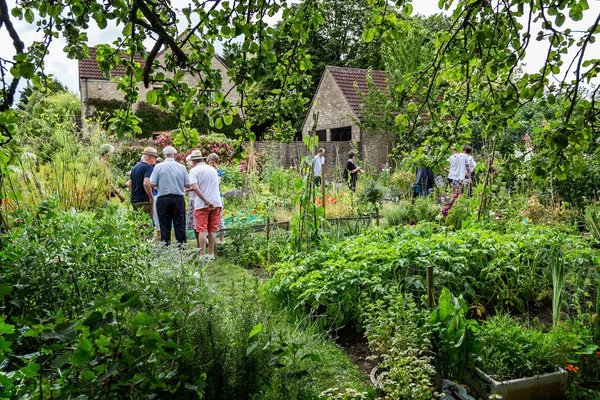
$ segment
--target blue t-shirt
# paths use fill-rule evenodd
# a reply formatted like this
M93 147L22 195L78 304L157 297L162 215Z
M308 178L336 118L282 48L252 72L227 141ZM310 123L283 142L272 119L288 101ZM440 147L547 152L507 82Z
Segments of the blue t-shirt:
M133 203L148 201L150 200L144 188L143 184L145 178L150 178L153 171L153 166L145 162L140 162L132 168L131 174L132 188L130 201Z
M222 170L218 169L217 168L218 177L222 179L223 175L223 174ZM219 190L220 196L222 199L223 195L221 191L221 187L219 182Z

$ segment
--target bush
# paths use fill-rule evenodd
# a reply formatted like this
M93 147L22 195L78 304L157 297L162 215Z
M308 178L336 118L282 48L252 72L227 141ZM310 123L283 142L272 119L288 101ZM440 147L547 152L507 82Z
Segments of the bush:
M402 225L405 224L411 224L416 221L415 217L413 213L413 207L410 201L400 201L400 202L391 206L387 208L384 208L383 213L384 216L387 220L390 226Z

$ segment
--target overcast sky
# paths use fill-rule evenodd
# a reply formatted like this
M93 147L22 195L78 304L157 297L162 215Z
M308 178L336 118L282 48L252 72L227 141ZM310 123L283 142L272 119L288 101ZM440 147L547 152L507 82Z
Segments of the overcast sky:
M68 59L61 49L65 46L65 41L61 38L55 40L50 47L50 53L46 59L46 69L47 73L53 74L57 79L68 86L71 91L79 94L78 72L77 61ZM534 40L539 26L532 29L533 36L527 52L525 71L530 72L537 72L543 64L548 45ZM111 43L119 36L122 26L118 27L110 23L106 29L101 30L93 24L87 32L90 46L105 43ZM573 29L584 30L591 26L600 11L600 0L593 0L589 2L590 9L584 15L584 19L576 23L567 22L565 25ZM42 35L36 31L37 26L13 19L15 26L27 46L35 40L40 40ZM414 13L426 15L442 12L438 7L438 0L413 0ZM4 28L0 33L0 55L5 58L14 56L11 40ZM593 54L598 52L600 44L596 43L588 47L587 53L591 59ZM188 0L171 0L175 7L182 7L187 4ZM15 0L9 0L9 9L15 6ZM186 27L182 24L181 28Z

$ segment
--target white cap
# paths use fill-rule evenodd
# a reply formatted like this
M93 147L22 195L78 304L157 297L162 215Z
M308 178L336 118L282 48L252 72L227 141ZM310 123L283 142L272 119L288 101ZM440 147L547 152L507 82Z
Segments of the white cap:
M177 154L177 153L176 149L171 146L166 146L162 151L163 155L167 156L171 156Z

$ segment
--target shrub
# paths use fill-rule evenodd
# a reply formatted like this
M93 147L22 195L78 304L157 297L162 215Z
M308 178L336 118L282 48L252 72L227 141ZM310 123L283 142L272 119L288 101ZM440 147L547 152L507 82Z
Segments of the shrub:
M407 224L411 224L415 222L415 217L413 213L413 207L411 201L400 201L400 202L389 207L384 209L382 213L387 220L390 226L393 226Z

